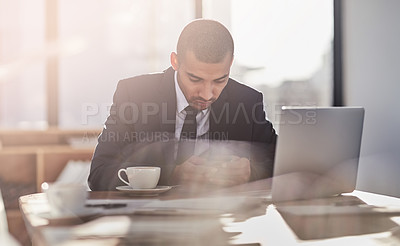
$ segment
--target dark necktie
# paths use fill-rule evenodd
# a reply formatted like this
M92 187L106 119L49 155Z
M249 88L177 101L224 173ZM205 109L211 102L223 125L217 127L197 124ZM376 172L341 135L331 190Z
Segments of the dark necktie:
M180 140L195 139L196 139L197 131L197 127L196 116L198 111L190 106L187 106L184 110L186 111L186 115L182 129L180 137Z
M190 106L189 106L185 108L186 114L186 115L180 136L180 138L177 156L177 164L181 164L191 156L193 155L195 146L195 141L197 134L197 126L196 117L198 110L195 109Z

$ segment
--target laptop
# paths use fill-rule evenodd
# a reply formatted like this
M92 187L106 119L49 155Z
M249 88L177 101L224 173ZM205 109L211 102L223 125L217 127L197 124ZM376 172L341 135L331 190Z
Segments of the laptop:
M364 116L364 108L360 107L283 107L281 112L279 134L276 150L274 170L274 177L272 183L272 200L276 202L303 199L307 199L331 196L354 191L356 183Z

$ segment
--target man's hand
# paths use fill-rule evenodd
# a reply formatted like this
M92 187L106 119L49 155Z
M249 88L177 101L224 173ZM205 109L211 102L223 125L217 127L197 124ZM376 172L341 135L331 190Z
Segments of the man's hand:
M172 177L172 182L179 184L194 184L203 185L228 186L232 186L242 184L248 182L250 177L250 163L248 159L235 156L229 156L223 160L213 160L211 161L197 156L193 156L180 165L177 166L174 171Z
M248 159L235 156L230 156L230 160L217 163L213 166L219 169L215 174L211 175L208 179L208 183L210 183L219 186L231 186L243 184L248 182L250 178L251 171L250 166L250 162Z
M176 184L203 184L207 182L210 177L218 171L218 169L214 167L207 165L206 159L197 156L193 156L186 160L183 164L177 165L173 172L172 177L172 182Z

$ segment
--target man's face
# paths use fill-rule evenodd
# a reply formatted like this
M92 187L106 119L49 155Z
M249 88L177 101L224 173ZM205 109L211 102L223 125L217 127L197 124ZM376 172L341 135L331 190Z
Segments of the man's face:
M183 60L179 60L176 53L171 53L171 63L174 69L178 72L177 75L178 83L190 106L191 106L199 110L207 109L220 95L222 91L227 84L229 78L230 68L232 64L232 58L230 54L227 54L225 58L219 63L208 63L202 62L197 59L192 51L187 51Z

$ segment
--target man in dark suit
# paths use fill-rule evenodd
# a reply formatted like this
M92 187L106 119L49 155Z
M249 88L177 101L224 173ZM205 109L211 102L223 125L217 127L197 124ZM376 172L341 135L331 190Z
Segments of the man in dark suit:
M171 67L161 73L138 76L120 81L114 95L112 107L94 154L88 182L92 190L115 190L116 185L122 185L117 176L118 169L136 165L161 166L160 184L180 184L205 185L218 187L238 185L254 180L272 176L276 137L272 124L266 120L263 105L263 98L261 93L230 78L229 74L233 59L234 43L229 31L219 22L201 19L189 23L183 30L179 38L176 52L171 53ZM200 152L201 146L207 146Z

